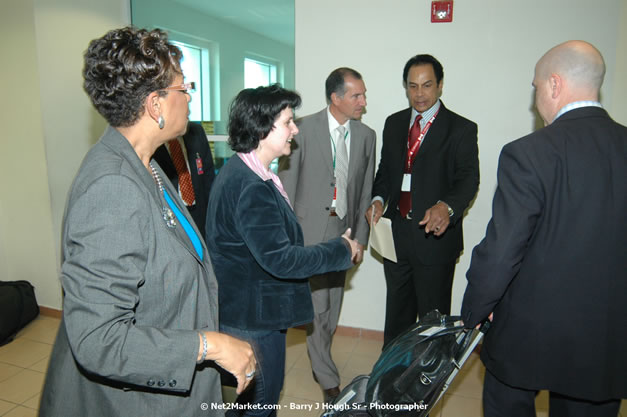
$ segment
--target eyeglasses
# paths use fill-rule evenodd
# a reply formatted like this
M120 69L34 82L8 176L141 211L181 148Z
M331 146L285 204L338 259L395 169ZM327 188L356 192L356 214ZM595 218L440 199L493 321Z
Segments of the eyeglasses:
M195 86L195 82L188 82L190 83L186 83L178 85L170 86L160 90L158 91L182 91L186 93L190 93L194 92L196 88Z

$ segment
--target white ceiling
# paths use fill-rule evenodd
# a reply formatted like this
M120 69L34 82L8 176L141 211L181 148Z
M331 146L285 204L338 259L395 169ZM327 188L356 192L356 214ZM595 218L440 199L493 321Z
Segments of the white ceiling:
M187 7L217 18L226 22L267 37L290 45L294 45L294 0L173 0Z

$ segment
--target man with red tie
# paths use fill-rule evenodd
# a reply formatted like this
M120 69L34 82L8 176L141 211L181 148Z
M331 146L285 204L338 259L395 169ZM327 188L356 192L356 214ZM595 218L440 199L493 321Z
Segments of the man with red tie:
M211 152L205 131L199 123L189 122L187 131L182 137L173 139L156 150L153 157L157 162L179 193L194 221L200 234L205 238L205 227L207 208L211 185L215 177L214 165Z
M456 261L463 247L462 220L465 211L477 192L479 181L479 170L477 136L477 124L448 110L440 100L443 83L443 67L432 55L416 55L406 63L403 73L403 81L410 107L389 116L385 122L380 163L373 186L373 202L366 215L369 223L373 215L375 224L382 215L391 219L397 257L397 263L384 259L384 267L387 289L384 346L429 311L437 309L444 314L450 314L451 292Z

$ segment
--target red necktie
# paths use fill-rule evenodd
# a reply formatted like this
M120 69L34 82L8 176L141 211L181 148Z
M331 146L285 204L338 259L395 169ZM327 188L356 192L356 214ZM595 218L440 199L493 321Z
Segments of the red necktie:
M417 115L408 135L408 148L403 171L404 174L411 174L411 168L415 156L410 155L410 149L412 149L419 137L420 133L420 125L419 121L422 119L422 115ZM404 219L411 210L411 192L407 192L401 191L398 206L401 215ZM420 145L419 143L416 151L416 153Z
M189 171L179 142L176 138L168 142L168 145L173 163L177 172L179 187L182 199L187 206L191 206L195 200L195 195L191 180L191 176Z

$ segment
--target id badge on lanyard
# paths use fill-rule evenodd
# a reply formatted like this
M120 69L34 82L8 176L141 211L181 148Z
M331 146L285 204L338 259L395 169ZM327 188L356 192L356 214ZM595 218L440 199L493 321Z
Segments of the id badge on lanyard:
M435 118L439 112L439 108L438 110L433 116L426 124L424 128L421 132L412 149L408 149L408 166L406 167L407 171L411 171L411 167L416 154L424 138ZM401 190L403 192L411 192L411 173L404 173L402 181ZM418 123L417 121L414 123ZM408 145L409 148L409 142Z
M402 192L410 192L411 190L411 174L409 173L405 173L403 176L402 184L401 189Z

